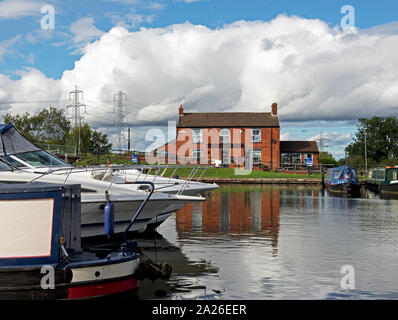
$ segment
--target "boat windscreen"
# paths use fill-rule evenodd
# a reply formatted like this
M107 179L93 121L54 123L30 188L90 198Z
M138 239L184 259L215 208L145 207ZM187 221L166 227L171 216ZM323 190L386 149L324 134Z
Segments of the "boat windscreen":
M7 165L7 164L0 160L0 171L11 171L11 167Z
M48 153L44 151L40 150L41 151L36 151L17 154L13 155L16 157L34 167L47 167L58 166L62 167L69 166L67 163Z
M5 156L4 158L7 162L13 166L18 168L22 168L26 166L23 163L16 160L10 156Z

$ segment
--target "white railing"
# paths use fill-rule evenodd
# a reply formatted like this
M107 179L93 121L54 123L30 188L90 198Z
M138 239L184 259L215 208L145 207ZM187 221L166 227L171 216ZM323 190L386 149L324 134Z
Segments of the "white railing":
M106 191L110 191L117 178L124 176L125 183L127 180L127 171L134 169L139 170L139 174L129 183L136 184L140 181L148 181L160 185L165 184L162 186L155 189L159 190L178 185L180 187L176 194L181 195L190 184L199 182L208 168L207 165L138 165L119 165L117 166L105 167L101 166L89 167L74 167L50 168L44 172L33 171L33 173L40 175L31 180L29 184L39 180L45 176L64 172L65 178L63 183L66 184L71 175L79 173L104 171L104 174L101 180L92 177L92 179L110 183ZM179 179L184 182L181 184L177 184L172 180L179 169L190 169L188 176L184 179ZM156 183L156 179L161 178L166 178L164 176L168 170L174 170L166 182L160 182ZM111 181L105 180L110 174L112 177ZM155 174L151 175L152 170ZM21 169L15 168L17 170Z

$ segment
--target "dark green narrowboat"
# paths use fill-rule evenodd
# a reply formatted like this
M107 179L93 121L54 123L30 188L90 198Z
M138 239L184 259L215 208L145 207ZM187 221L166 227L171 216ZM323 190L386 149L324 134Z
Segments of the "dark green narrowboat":
M369 172L368 177L366 181L366 186L371 189L377 192L389 194L398 194L398 166L388 166L384 168L377 168L373 169Z

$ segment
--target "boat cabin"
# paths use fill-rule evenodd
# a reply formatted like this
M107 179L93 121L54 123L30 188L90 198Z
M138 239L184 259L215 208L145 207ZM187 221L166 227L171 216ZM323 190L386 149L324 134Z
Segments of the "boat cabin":
M398 183L398 166L394 166L396 167L386 167L385 172L385 184Z
M326 182L332 184L336 184L344 182L344 181L349 182L356 182L357 180L357 173L356 168L354 168L347 166L341 166L334 168L328 169L327 177Z
M70 167L69 164L51 154L43 150L31 142L18 131L14 125L10 124L5 124L7 125L0 124L0 156L13 166L20 168L57 167Z

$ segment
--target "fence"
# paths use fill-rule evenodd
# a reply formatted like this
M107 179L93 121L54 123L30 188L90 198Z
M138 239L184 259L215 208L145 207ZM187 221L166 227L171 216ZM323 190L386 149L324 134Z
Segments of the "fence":
M74 146L61 145L53 144L40 143L36 143L36 145L45 150L48 152L61 155L66 155L64 154L71 155L77 155L77 148Z

